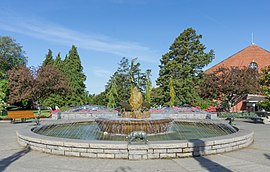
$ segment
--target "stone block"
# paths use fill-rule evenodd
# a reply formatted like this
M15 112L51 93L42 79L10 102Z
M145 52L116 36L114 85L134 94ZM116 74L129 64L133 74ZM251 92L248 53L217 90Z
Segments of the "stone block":
M60 141L48 140L44 140L42 139L40 143L48 145L62 146L64 145L64 142Z
M149 148L149 146L147 145L131 145L130 143L127 147L128 150L148 150Z
M96 158L97 156L97 154L93 153L81 153L79 154L83 157Z
M176 157L182 158L185 157L191 157L193 155L192 152L187 152L189 153L176 153Z
M115 158L118 159L128 159L129 155L127 153L125 154L115 154Z
M174 149L179 148L183 148L187 147L187 144L189 143L183 142L184 143L180 142L179 143L175 143L159 144L149 144L149 148L156 149L171 149L176 148Z
M129 150L128 153L131 154L136 154L139 155L146 154L149 152L146 150Z
M89 143L87 143L79 142L81 143L77 142L64 142L64 146L68 147L72 147L85 148L89 148L89 146L90 148Z
M102 153L98 153L97 156L99 158L113 159L115 158L114 155L115 154L108 154Z
M195 149L193 148L189 147L187 148L183 148L183 152L182 150L183 153L191 152Z
M51 149L43 148L42 151L43 152L47 153L51 153Z
M103 143L98 144L100 143L91 143L90 146L90 148L94 148L99 149L97 148L104 149L127 149L127 144L116 144L110 143L112 144L107 143L101 144Z
M160 155L159 153L154 154L156 153L152 154L148 154L148 159L159 159L160 158L159 154Z
M226 150L224 151L229 152L233 150L232 147L228 147L224 149Z
M72 152L85 152L86 153L88 149L84 148L72 148L74 147L71 148Z
M226 149L224 148L219 148L221 149L217 149L216 152L217 153L222 153L226 151Z
M72 151L72 148L70 147L59 146L58 149L58 150L71 151Z
M216 154L217 152L218 151L214 149L212 150L204 150L203 153L207 155L212 154Z
M57 150L58 148L58 146L52 145L46 145L46 148L51 149Z
M167 153L178 153L184 151L180 148L176 149L167 149Z
M129 155L129 160L141 160L142 159L142 155Z
M117 150L111 149L104 149L104 153L108 153L119 154L128 154L128 150L119 150L115 149Z
M52 149L51 152L52 154L63 155L64 155L64 151L62 150L56 150Z
M162 154L161 152L160 157L161 158L176 158L176 153L170 153Z
M103 153L104 151L104 149L87 149L87 152L90 153Z
M154 153L167 153L167 149L154 149Z
M75 152L65 151L65 155L68 156L75 156L79 157L80 156L80 152Z

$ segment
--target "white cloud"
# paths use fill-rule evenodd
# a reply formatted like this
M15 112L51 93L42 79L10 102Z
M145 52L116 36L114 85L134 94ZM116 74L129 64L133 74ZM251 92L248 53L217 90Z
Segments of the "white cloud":
M111 71L98 67L94 67L93 70L94 75L98 76L99 77L109 78L109 75L110 77L113 73Z
M138 43L134 42L122 41L116 40L105 35L97 34L91 34L81 33L77 31L52 23L47 22L39 20L32 19L19 17L11 13L6 14L2 11L0 14L0 30L3 30L18 33L32 37L53 42L60 43L58 44L69 46L73 44L83 49L108 53L114 54L123 57L128 57L132 58L137 57L142 61L150 63L157 63L155 59L160 55L148 47L143 46Z

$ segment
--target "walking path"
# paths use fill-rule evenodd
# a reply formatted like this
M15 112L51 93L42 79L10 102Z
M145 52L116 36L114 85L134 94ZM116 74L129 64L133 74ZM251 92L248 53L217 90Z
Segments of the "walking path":
M233 152L222 154L200 157L192 158L157 160L149 160L137 161L121 160L93 159L72 157L68 157L52 155L24 148L19 145L16 140L16 130L19 130L27 125L35 125L32 123L23 123L11 124L8 122L0 122L0 171L21 172L43 172L54 171L56 172L67 171L111 172L179 172L183 171L194 172L200 172L204 171L219 172L227 171L240 172L263 172L270 171L270 125L258 124L242 121L236 121L235 123L238 128L247 128L255 132L255 142L249 147Z

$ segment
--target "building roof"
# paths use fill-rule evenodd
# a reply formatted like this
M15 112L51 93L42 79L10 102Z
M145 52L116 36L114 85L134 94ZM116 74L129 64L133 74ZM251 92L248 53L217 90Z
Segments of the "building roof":
M248 66L251 62L256 62L258 66L258 70L260 71L262 67L269 66L270 64L270 52L254 44L251 44L251 45L238 52L219 63L217 64L205 71L205 73L210 73L216 70L221 67L230 67L235 66L242 67L246 66L247 68Z

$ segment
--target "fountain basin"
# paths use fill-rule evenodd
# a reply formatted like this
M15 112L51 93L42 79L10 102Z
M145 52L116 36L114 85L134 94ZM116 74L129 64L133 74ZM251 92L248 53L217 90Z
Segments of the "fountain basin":
M141 119L131 118L98 118L94 121L98 124L99 128L102 132L106 132L112 134L128 134L134 131L144 131L149 134L155 134L164 133L169 131L171 125L170 125L173 120L173 119L161 117L159 118L145 118Z
M253 141L253 132L248 130L242 129L235 133L216 137L185 140L148 141L148 144L135 143L137 144L129 144L125 141L113 141L91 140L68 139L66 138L53 137L37 134L32 131L36 127L28 127L17 132L17 138L19 143L24 146L29 145L32 149L41 151L47 153L59 155L83 157L96 158L125 159L133 160L148 159L178 158L183 157L197 156L221 153L232 151L249 146ZM69 123L71 121L57 121L58 124ZM72 121L76 123L81 121Z

